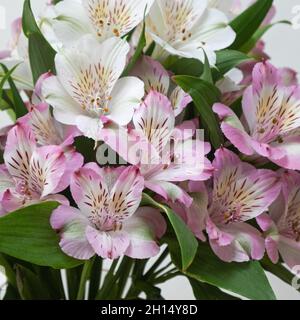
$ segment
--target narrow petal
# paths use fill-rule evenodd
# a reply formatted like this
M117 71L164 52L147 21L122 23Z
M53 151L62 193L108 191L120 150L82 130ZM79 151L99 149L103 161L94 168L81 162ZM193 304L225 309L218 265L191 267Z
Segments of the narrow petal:
M33 152L32 156L30 160L30 189L41 195L42 198L52 193L54 193L62 178L64 174L66 166L66 159L63 151L60 147L50 146L45 146L47 147L42 147Z
M165 200L175 202L177 201L188 207L192 205L193 200L183 189L176 185L176 184L165 181L152 180L148 180L146 181L145 182L145 186L149 189L153 191L164 198Z
M136 167L128 167L121 173L113 187L110 193L111 195L109 206L109 210L114 213L114 215L118 217L120 222L122 222L135 213L141 201L142 197L142 192L144 188L144 179L141 175L139 171Z
M109 195L107 186L103 177L101 169L95 164L93 169L89 166L84 167L77 171L73 176L71 180L71 189L72 195L82 213L86 215L92 222L101 227L103 222L106 218L106 208L108 204L109 200Z
M146 98L144 102L137 111L134 116L133 120L136 130L142 133L154 147L159 154L162 151L168 142L174 128L175 124L175 115L170 102L167 97L157 92L151 91Z
M170 81L170 75L159 62L147 56L143 56L138 62L131 73L132 75L137 77L142 80L145 84L145 89L147 95L152 91L156 91L162 94L167 96L169 91Z
M22 126L18 124L11 130L8 134L6 145L4 153L4 160L6 165L9 172L12 176L21 180L25 180L28 182L29 178L29 174L30 160L33 153L36 147L34 137L31 132Z

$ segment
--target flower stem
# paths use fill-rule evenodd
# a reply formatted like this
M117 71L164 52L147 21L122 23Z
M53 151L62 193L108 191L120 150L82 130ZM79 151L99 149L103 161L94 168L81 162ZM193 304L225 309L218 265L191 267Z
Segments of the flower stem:
M80 281L79 288L77 296L77 300L84 300L85 296L86 283L90 275L91 268L93 264L94 260L95 259L91 259L87 261L86 261L83 268Z

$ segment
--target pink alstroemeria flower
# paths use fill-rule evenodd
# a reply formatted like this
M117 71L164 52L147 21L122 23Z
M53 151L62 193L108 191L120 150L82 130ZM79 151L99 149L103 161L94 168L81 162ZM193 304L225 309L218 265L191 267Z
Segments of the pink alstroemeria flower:
M283 260L291 269L300 264L300 174L294 171L286 171L282 173L282 190L279 196L269 210L269 214L264 214L256 219L263 231L265 231L266 240L265 240L267 252L273 263L278 263L280 254Z
M28 130L31 130L38 145L39 146L55 145L59 145L63 148L67 150L72 149L71 146L74 142L74 138L80 135L80 133L76 127L72 126L64 125L59 122L52 116L50 108L48 104L44 103L40 103L36 105L30 105L28 109L28 114L18 120L19 123Z
M47 146L38 148L32 132L21 125L22 124L18 124L9 132L4 153L4 160L5 164L0 173L0 186L1 184L0 194L2 210L6 213L13 211L21 207L47 200L52 200L67 204L69 202L64 196L56 194L68 188L70 181L70 175L82 165L83 161L82 157L76 157L77 161L72 162L72 170L67 168L66 158L63 149L59 146Z
M130 163L138 166L145 180L145 186L160 195L166 200L174 201L179 200L187 206L191 206L192 200L183 189L180 188L176 183L189 180L198 181L203 181L210 178L213 170L211 164L205 156L210 152L210 144L204 142L198 137L194 138L196 131L196 125L194 121L183 122L180 126L175 127L175 114L170 101L167 97L155 91L151 91L142 104L136 111L133 118L133 128L129 129L128 134L122 133L117 140L114 136L114 132L110 130L104 131L104 141L125 160Z
M280 166L287 169L300 169L300 136L299 132L300 122L300 90L299 86L293 86L285 87L281 82L281 73L269 63L258 63L253 70L253 84L245 91L242 104L244 117L246 121L244 126L231 109L224 105L220 104L215 104L213 108L218 115L222 122L221 128L224 134L239 151L248 156L260 156L266 158Z
M186 210L180 213L176 207L174 207L175 212L179 212L181 216L186 216L185 220L189 226L193 226L197 225L199 229L191 228L199 239L204 240L203 229L207 232L211 246L216 255L224 261L229 262L235 261L238 262L248 261L250 258L259 260L263 257L265 249L264 244L264 240L257 229L246 223L248 221L264 213L277 197L280 191L280 185L276 173L268 170L258 170L254 167L241 161L235 154L226 149L220 149L216 152L213 164L215 170L212 188L209 183L206 188L205 183L194 182L190 182L189 191L194 198L192 209Z
M193 99L178 86L171 82L170 78L170 74L159 62L154 60L148 56L143 56L138 62L132 71L132 75L138 77L144 82L146 95L150 93L150 91L156 91L164 95L169 97L176 116L180 114Z
M79 259L86 260L97 254L103 258L114 259L124 255L134 258L144 259L157 255L160 250L155 240L165 234L166 224L159 211L146 207L138 208L140 204L144 187L144 180L136 167L100 168L95 162L86 165L73 175L71 183L71 191L79 209L63 205L54 211L50 221L53 228L60 231L61 238L60 245L62 250L68 255Z

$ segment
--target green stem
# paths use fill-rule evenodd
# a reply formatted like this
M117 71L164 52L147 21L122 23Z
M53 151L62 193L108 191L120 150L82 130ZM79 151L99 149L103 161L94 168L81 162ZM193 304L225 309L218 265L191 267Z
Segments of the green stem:
M274 264L267 258L263 258L265 259L261 260L261 264L265 270L273 274L283 281L290 285L291 285L292 282L295 275L293 274L285 267L280 263ZM300 292L300 289L297 290Z
M160 265L165 259L168 256L169 252L168 248L166 248L161 255L156 261L145 275L145 278L148 279L157 269Z
M89 300L93 300L95 299L97 294L100 287L102 272L102 268L103 262L102 258L98 257L96 257L93 265L91 271L90 281L89 294Z
M181 273L179 272L173 272L166 274L161 276L161 277L156 278L153 282L153 285L155 285L163 283L169 280L181 275Z
M91 268L94 261L94 259L89 259L91 260L86 261L83 268L80 281L79 288L77 296L77 300L84 300L85 295L86 283L90 275Z
M156 271L148 278L147 279L151 281L152 280L159 277L162 274L171 266L174 264L171 262L169 263L165 266L161 268ZM171 272L169 271L167 272L165 273L167 273Z
M69 300L76 300L79 287L80 280L83 268L83 266L81 265L79 266L71 269L67 269L66 271L67 281L68 294Z
M96 300L102 300L106 298L109 291L110 291L111 287L114 283L114 273L118 263L119 259L115 260L114 260L111 266L109 271L106 276L103 284L101 289L98 292L97 297L96 295Z
M118 285L118 290L117 297L121 299L123 295L125 288L126 285L132 269L134 262L134 260L129 258L125 256L123 259L122 263L121 263L115 278L116 282L119 278Z

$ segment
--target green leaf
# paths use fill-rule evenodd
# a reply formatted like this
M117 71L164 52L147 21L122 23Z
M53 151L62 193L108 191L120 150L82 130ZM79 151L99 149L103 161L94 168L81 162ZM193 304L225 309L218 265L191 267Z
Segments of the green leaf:
M1 254L0 255L0 265L5 269L5 273L8 283L12 285L15 289L16 287L16 285L15 272L13 268L13 267L10 262L5 255Z
M5 296L4 295L3 300L20 300L21 298L16 288L14 287L10 284L8 284L8 287L7 285Z
M214 85L203 80L198 78L187 76L174 76L173 79L184 91L190 94L193 99L195 106L201 117L201 121L203 125L206 132L209 136L209 140L211 141L215 149L219 148L224 142L223 138L217 118L212 109L213 104L220 101L220 92Z
M47 202L23 208L0 218L0 252L25 261L41 266L47 266L58 269L65 269L74 267L81 264L82 262L69 257L62 252L59 246L59 238L55 231L51 228L49 221L53 211L59 204L55 202Z
M222 291L216 287L190 278L189 280L193 290L194 295L197 300L241 300L228 294Z
M164 65L166 69L170 70L171 71L176 75L184 75L189 76L200 77L204 70L204 66L202 62L196 59L182 58L175 57L171 56L167 60Z
M127 66L122 75L123 76L128 76L130 72L133 68L138 60L140 58L147 43L146 39L145 30L145 22L144 20L143 27L139 40L136 50L134 54L130 60Z
M9 79L13 73L17 68L20 65L18 64L16 65L10 70L5 69L5 66L1 64L2 68L5 73L1 80L0 85L0 96L2 99L3 93L3 88L5 84Z
M243 52L247 53L251 51L256 45L259 40L264 36L266 32L270 30L271 28L278 24L287 24L291 25L291 22L289 21L284 20L275 23L264 26L258 29L248 42L243 45L240 49Z
M164 300L164 299L161 294L161 289L155 286L148 282L140 280L137 280L135 283L135 288L139 290L140 292L144 292L146 294L147 300Z
M222 261L213 253L208 244L200 243L197 255L192 265L184 273L189 277L198 281L207 283L247 298L255 300L275 300L276 298L263 269L259 263L260 262L253 261L245 263L227 263ZM176 264L176 253L173 260ZM171 250L174 252L171 245Z
M168 207L159 203L155 201L147 194L143 194L142 205L149 205L157 208L164 212L167 216L175 232L177 239L179 243L181 255L181 267L184 271L191 265L195 257L197 250L198 243L190 229L186 225L181 218Z
M261 262L263 268L267 271L271 273L289 285L291 285L295 275L290 272L285 266L280 263L276 264L273 264L268 258L264 258ZM300 289L297 290L300 292Z
M19 118L23 116L28 113L27 109L24 102L23 101L18 90L15 85L11 77L11 73L14 71L17 66L9 71L5 65L1 63L0 64L0 65L7 76L7 74L9 74L7 78L7 80L10 86L12 94L14 105L15 113L17 118ZM2 97L2 93L1 91L1 95L0 97Z
M261 25L268 13L273 4L273 0L258 0L251 6L231 22L230 25L236 33L236 37L235 42L231 45L230 49L238 49L242 47L255 33Z
M25 0L24 3L23 8L22 25L23 31L26 37L28 37L32 34L36 33L40 34L40 30L37 24L31 8L31 5L30 0Z
M22 20L23 22L23 28L24 34L28 37L29 45L29 58L34 81L36 83L40 76L44 73L50 71L55 74L55 65L54 60L56 53L55 51L47 41L42 34L36 22L33 14L31 9L30 0L25 0L23 10L23 16Z
M228 72L234 68L242 63L247 61L251 61L252 59L245 54L238 51L232 50L224 50L217 52L217 57L216 68L217 72L215 72L214 77L215 80L218 80Z
M16 271L16 279L18 291L20 295L23 300L48 300L51 298L49 293L39 278L35 273L28 269L20 265L15 265Z
M40 76L45 73L50 71L55 74L55 65L54 61L56 53L54 50L44 38L41 34L30 34L29 39L29 53L30 63L34 81L36 83Z
M211 67L207 56L204 50L205 59L204 68L202 75L201 74L201 79L207 82L207 83L214 84L213 80Z

